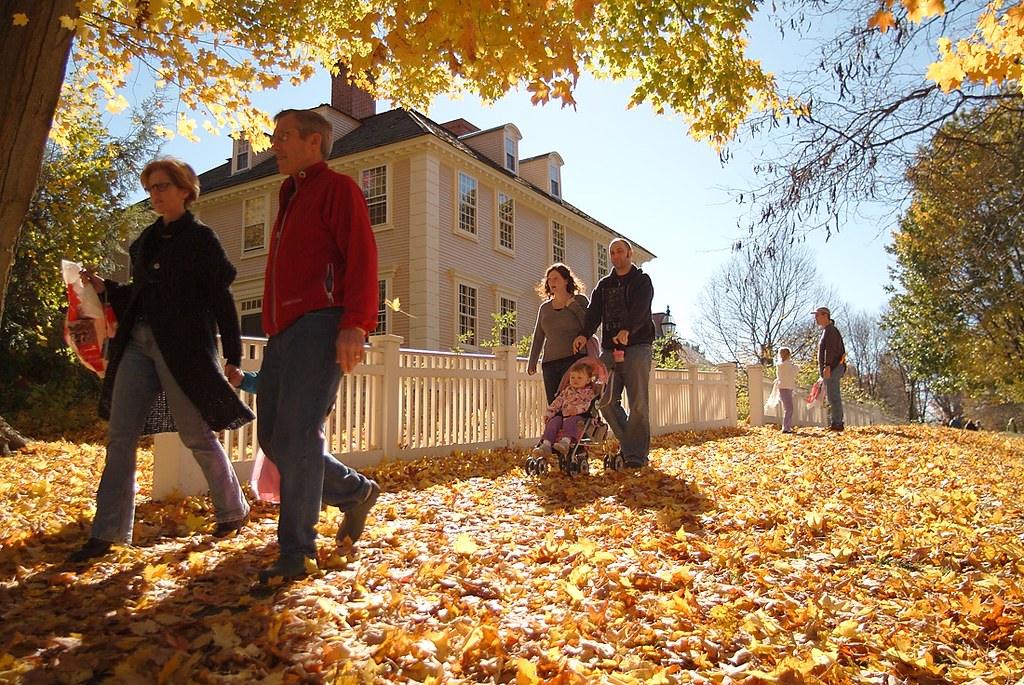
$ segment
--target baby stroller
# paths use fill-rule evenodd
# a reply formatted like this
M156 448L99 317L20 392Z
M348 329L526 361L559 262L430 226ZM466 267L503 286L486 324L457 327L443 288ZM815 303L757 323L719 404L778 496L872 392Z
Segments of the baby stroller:
M589 364L591 371L591 378L597 393L586 412L580 415L584 422L580 432L580 439L573 441L569 450L565 452L557 452L559 469L570 476L578 473L589 474L589 448L604 441L609 428L602 420L598 411L608 387L608 370L600 360L588 357L583 360ZM549 467L547 457L542 455L528 458L525 465L526 473L532 475L539 475L547 472ZM569 382L569 372L565 373L559 384L560 393Z

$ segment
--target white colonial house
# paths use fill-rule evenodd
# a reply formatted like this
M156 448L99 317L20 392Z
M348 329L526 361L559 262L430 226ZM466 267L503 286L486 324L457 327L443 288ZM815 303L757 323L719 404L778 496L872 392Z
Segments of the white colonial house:
M441 125L415 111L396 109L376 115L376 102L366 93L337 76L333 81L331 103L316 108L333 123L335 141L328 162L332 168L355 179L365 192L379 250L380 301L377 333L400 335L405 347L443 351L458 345L471 352L491 336L494 313L517 312L516 328L500 332L501 343L512 344L532 333L540 301L534 289L551 262L565 261L585 282L589 291L609 269L607 245L620 234L563 199L562 158L556 151L524 159L518 154L523 135L512 122L483 131L462 118ZM233 288L245 335L262 336L260 319L263 278L270 233L278 207L278 190L283 179L270 150L255 154L245 140L235 140L230 161L201 175L202 196L195 206L196 213L216 231L239 272ZM655 256L634 243L638 265ZM384 300L399 301L401 312L385 306Z

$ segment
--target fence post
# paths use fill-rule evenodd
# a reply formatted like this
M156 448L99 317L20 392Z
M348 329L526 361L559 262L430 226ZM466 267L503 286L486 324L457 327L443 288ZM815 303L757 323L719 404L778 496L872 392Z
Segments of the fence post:
M380 422L380 448L385 459L392 450L397 451L400 446L400 394L401 390L400 379L400 346L403 338L397 335L387 334L370 336L369 340L372 349L380 353L380 361L383 371L381 379L381 391L379 397L379 404L375 409Z
M749 408L749 424L752 426L760 426L764 425L764 412L763 407L764 403L763 388L764 370L762 366L758 365L748 365L747 369Z
M701 410L701 400L699 384L699 369L697 365L693 364L686 364L686 371L687 383L686 385L690 410L690 418L693 429L698 430L703 428L703 413Z
M501 422L496 431L496 438L505 441L508 447L515 447L519 440L518 375L516 348L511 346L496 346L491 350L496 359L497 368L503 372L503 392L499 400L501 404L498 413Z
M191 451L184 446L177 433L161 433L154 435L153 455L154 463L152 498L155 501L163 500L173 495L187 496L198 495L206 491L206 479L192 455Z
M727 388L723 396L727 398L726 402L728 410L728 421L730 426L736 426L738 422L737 391L736 388L736 365L732 363L723 363L715 367L724 375Z

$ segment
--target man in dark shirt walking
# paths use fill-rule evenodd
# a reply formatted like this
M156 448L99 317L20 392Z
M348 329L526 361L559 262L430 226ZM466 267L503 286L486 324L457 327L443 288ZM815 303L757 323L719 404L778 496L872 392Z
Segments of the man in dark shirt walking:
M813 313L817 324L823 328L818 347L818 364L820 376L823 380L830 409L830 423L829 430L839 432L844 429L844 417L840 385L840 381L846 370L846 354L842 337L831 317L829 307L818 307Z

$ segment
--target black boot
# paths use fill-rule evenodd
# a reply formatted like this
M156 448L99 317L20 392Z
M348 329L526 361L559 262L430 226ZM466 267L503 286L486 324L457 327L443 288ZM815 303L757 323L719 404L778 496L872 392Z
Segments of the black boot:
M106 555L109 551L112 545L110 541L103 540L96 538L89 538L89 540L79 549L70 555L67 560L70 563L80 563L88 561L94 558Z

